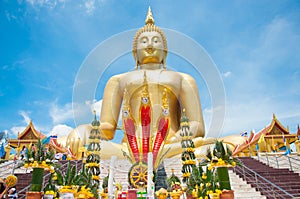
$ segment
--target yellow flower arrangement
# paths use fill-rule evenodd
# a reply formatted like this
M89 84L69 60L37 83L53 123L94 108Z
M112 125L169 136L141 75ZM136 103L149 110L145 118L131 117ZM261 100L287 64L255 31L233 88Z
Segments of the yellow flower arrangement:
M100 176L94 175L93 174L92 179L95 180L99 181L100 180Z
M87 156L94 154L96 155L100 155L100 151L87 151L86 154L87 152Z
M55 198L57 194L56 192L52 190L49 190L45 192L45 195L53 195Z
M189 152L194 152L195 150L195 148L186 148L186 151Z
M90 139L89 138L88 143L100 143L100 139L94 138L96 139Z
M191 138L191 136L182 136L182 140L186 141L184 140L190 140Z
M168 194L167 190L163 188L160 188L159 190L155 192L155 196L156 195L158 199L163 199L167 198Z
M100 163L92 162L91 163L87 163L86 162L85 167L100 167Z
M17 177L14 175L8 175L5 181L6 186L11 187L15 186L17 182Z
M187 161L182 161L182 164L185 165L196 165L196 161L194 160L185 160Z
M62 187L58 189L60 193L75 193L73 194L77 193L77 188L74 187L76 186L62 186Z
M186 172L188 173L184 173L183 172L182 177L189 177L191 175L190 172Z
M86 188L86 186L82 186L79 192L78 191L75 195L76 198L82 198L87 199L85 198L90 198L94 197L94 195L90 190L90 188Z
M43 163L37 163L39 162L35 161L31 163L26 163L24 164L24 168L42 168L46 170L48 170L52 173L54 172L54 168L51 164L47 164L46 161L41 162Z

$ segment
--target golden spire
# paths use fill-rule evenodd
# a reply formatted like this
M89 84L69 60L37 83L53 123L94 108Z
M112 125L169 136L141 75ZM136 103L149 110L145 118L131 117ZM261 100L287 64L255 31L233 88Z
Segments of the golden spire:
M147 16L146 15L145 25L152 24L154 25L155 22L153 16L150 6L149 5Z

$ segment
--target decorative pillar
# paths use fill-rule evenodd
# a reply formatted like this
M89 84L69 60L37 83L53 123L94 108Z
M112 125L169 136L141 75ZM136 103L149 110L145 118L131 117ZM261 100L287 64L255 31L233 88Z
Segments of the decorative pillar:
M153 178L153 156L152 152L148 152L148 167L147 184L147 194L149 199L154 199L154 184L152 180Z
M10 155L11 148L8 144L5 148L5 159L8 160Z
M296 142L295 140L296 151L297 149L297 154L300 155L300 141L298 140Z
M108 184L108 194L109 198L114 198L115 194L113 188L113 183L114 175L115 167L114 169L116 158L117 158L116 156L112 156L111 158L110 165L109 175Z

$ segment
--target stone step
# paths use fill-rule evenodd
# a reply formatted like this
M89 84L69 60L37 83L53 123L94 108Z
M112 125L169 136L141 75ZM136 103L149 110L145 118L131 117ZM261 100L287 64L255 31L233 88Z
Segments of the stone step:
M235 198L238 199L244 199L248 198L257 199L266 199L266 196L262 196L260 192L256 191L256 189L252 187L248 184L236 174L231 170L229 170L230 180L232 189L235 191Z
M258 192L248 184L241 179L241 178L231 171L229 172L230 176L230 179L233 190L235 190L235 198L238 199L266 199L266 197L261 195L260 192ZM128 180L128 172L131 166L132 166L130 162L126 160L117 160L115 164L116 171L117 175L115 175L115 182L117 182L121 183L123 187L125 187L129 185ZM173 158L167 159L164 161L165 171L166 171L168 177L172 174L172 169L174 169L174 174L181 178L182 174L181 172L182 166L181 159L177 157ZM110 160L102 160L101 163L101 173L100 178L103 179L108 173L108 169L110 164Z

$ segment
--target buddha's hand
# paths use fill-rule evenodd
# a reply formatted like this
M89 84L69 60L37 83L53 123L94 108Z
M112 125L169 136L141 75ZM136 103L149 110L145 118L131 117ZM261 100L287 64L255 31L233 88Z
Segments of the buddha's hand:
M116 129L116 127L111 124L107 122L102 122L99 127L100 135L101 139L106 140L112 140L114 137Z

